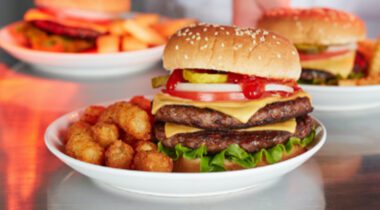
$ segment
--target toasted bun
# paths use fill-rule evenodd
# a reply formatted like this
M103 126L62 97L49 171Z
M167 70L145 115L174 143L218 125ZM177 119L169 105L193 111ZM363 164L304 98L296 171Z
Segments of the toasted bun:
M200 172L200 159L196 159L190 160L180 157L182 158L180 158L174 162L174 172ZM302 147L295 145L294 146L292 152L289 154L283 154L281 161L283 161L299 155L305 152L307 150ZM230 161L226 160L224 166L225 164L225 169L229 171L235 170L239 170L244 169L244 168L237 164ZM264 157L264 160L258 163L256 167L263 166L268 165L268 164Z
M265 13L258 22L258 27L278 33L286 37L295 44L321 44L325 45L338 44L344 44L356 42L365 38L366 34L365 25L361 19L351 14L345 12L332 9L322 8L301 9L281 8L271 10Z
M130 1L126 0L35 0L35 4L40 7L51 8L49 9L70 10L80 10L93 12L106 13L121 13L126 12L130 10Z
M241 28L236 27L201 24L183 28L171 37L164 51L163 62L165 68L171 70L179 68L182 69L209 69L271 78L284 79L292 79L297 80L301 72L301 68L297 52L293 45L286 39L276 34L261 29Z

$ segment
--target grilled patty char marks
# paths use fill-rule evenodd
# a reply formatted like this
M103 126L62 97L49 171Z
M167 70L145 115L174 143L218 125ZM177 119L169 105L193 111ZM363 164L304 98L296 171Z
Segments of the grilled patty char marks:
M310 100L306 96L301 98L297 98L289 101L272 103L260 109L258 112L253 115L247 123L243 123L232 117L220 112L206 108L200 108L191 106L177 105L168 105L159 109L155 116L156 121L168 122L206 129L216 130L220 130L244 128L284 121L293 118L306 115L313 110Z
M292 136L303 138L307 136L312 130L312 119L308 116L297 118L297 126L295 134L284 131L259 131L245 132L229 130L221 131L206 130L190 133L177 134L169 138L166 139L164 123L156 123L154 126L155 135L158 140L161 141L164 146L169 148L173 148L178 144L182 144L183 146L195 149L205 144L209 153L218 153L232 144L237 144L248 152L254 152L264 148L268 148L285 142Z

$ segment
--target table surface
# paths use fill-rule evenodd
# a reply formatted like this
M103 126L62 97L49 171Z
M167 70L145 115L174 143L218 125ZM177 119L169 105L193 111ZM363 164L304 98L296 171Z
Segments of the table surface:
M150 80L153 76L166 73L159 67L137 74L99 80L90 80L63 78L56 78L35 72L25 65L19 64L13 67L0 65L0 185L0 209L14 210L47 209L105 209L110 207L114 210L123 209L242 209L380 209L380 138L378 134L380 126L380 108L346 113L334 112L314 112L313 114L324 123L328 131L327 143L317 155L300 167L287 175L274 186L259 192L249 191L219 196L199 198L167 198L148 196L123 192L99 185L69 168L52 155L44 145L43 135L46 128L54 119L65 113L91 104L123 99L135 95L152 95L155 91L150 88Z

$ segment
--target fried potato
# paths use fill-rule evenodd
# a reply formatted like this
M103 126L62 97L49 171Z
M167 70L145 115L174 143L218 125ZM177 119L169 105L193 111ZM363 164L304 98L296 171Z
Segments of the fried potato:
M88 142L77 142L76 145L77 146L81 148L77 150L77 153L75 157L76 158L79 160L89 163L100 165L103 165L104 159L104 150L100 145L96 143L91 141L86 141Z
M114 21L110 24L109 28L110 34L115 35L116 35L120 36L125 35L127 34L125 30L124 31L123 22L122 20L115 20L117 21Z
M136 152L140 152L153 151L157 151L157 145L150 141L137 141L134 146Z
M148 151L146 152L137 152L133 160L133 165L134 169L143 171L162 172L172 172L173 168L173 161L171 158L164 154L156 151Z
M140 24L136 21L131 19L124 21L124 28L125 30L136 38L150 45L160 45L165 44L166 41L161 35L151 28Z
M134 151L132 147L125 143L120 140L119 140L115 142L106 150L105 157L105 161L106 165L110 167L117 168L130 169L133 159L134 155Z
M374 49L372 58L370 62L369 70L368 74L371 75L378 75L380 72L380 37L379 37L376 42Z
M140 50L148 48L148 44L137 39L131 36L123 36L122 39L122 51L131 51Z
M110 53L119 52L120 41L120 37L116 35L105 35L97 38L96 43L97 49L99 53Z
M65 141L67 142L71 139L76 138L90 140L92 140L91 127L88 123L80 121L78 121L74 123L70 125L71 126L67 129L65 137Z
M118 127L114 124L100 122L96 124L91 128L93 135L94 140L101 146L104 148L106 148L113 143L119 139L119 131Z
M106 109L99 118L99 122L103 122L114 123L120 127L124 131L133 138L137 140L150 140L151 136L151 127L150 118L149 114L142 109L137 106L127 102L118 102L113 104L106 108Z
M367 61L370 61L372 58L375 46L375 41L371 39L364 39L366 40L359 41L357 44L357 50L364 55Z
M169 20L157 23L157 24L152 25L153 28L156 29L157 32L163 36L163 37L168 38L177 31L184 27L197 22L196 20L192 19L178 19L174 20Z
M138 106L139 107L149 113L151 113L151 100L147 99L143 96L135 96L130 100L130 104L131 103Z
M90 106L88 107L87 107L82 115L80 120L90 124L93 125L97 122L99 117L105 109L105 107L101 106Z
M139 13L141 14L136 14L133 19L139 24L142 25L146 26L150 26L158 22L159 20L159 16L158 14L150 13L143 13L145 14Z

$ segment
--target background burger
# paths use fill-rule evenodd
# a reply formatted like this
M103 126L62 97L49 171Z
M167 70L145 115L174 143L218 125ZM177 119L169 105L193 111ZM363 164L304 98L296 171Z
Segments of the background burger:
M298 9L283 8L267 11L258 22L259 27L275 32L284 36L294 43L300 55L301 63L303 69L300 82L310 84L327 84L336 85L339 79L351 79L364 77L366 73L367 63L362 55L356 53L356 42L365 38L366 30L363 21L354 15L341 11L324 8Z
M253 167L277 162L300 154L306 150L305 146L314 139L313 122L308 115L313 109L308 95L297 85L296 81L299 77L301 72L299 57L293 45L284 38L270 32L258 29L243 29L235 27L200 24L183 28L171 37L165 49L163 59L164 67L171 72L170 76L157 77L152 80L154 87L164 86L162 92L157 94L153 101L152 112L155 117L154 133L159 142L159 148L175 160L174 170L182 172L216 171L231 170Z
M21 30L27 36L25 41L34 49L46 51L67 52L81 52L95 48L96 42L96 38L107 33L110 22L119 17L120 14L129 10L129 1L121 0L96 0L92 1L88 0L35 0L36 8L31 9L26 12L24 16L24 22L20 24L18 30Z

